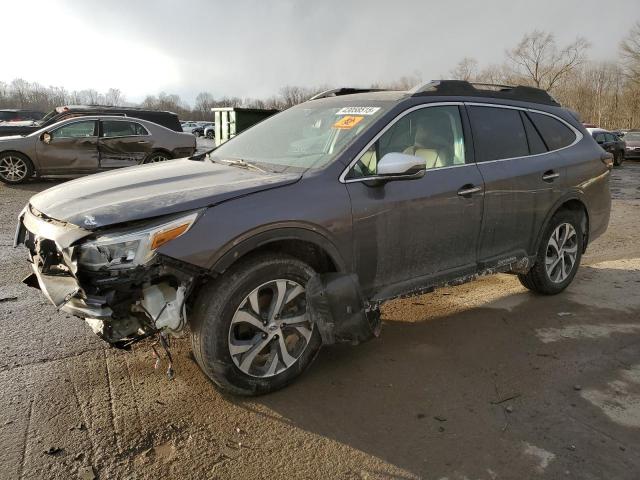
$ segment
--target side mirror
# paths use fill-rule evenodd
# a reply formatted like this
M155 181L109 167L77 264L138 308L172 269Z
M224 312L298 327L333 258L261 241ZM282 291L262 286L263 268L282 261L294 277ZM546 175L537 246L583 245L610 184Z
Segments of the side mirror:
M51 141L53 137L52 136L49 132L44 132L41 136L41 140L46 144L50 144Z
M388 181L393 180L407 180L420 178L424 176L426 169L425 160L419 157L412 155L394 152L391 152L384 155L377 165L377 176L382 180Z

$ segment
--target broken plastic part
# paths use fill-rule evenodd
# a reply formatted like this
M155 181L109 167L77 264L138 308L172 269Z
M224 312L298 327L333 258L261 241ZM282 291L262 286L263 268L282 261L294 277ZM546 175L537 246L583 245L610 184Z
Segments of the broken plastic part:
M358 287L358 282L356 274L328 273L314 276L308 282L306 288L307 307L312 321L318 328L324 344L348 343L354 345L364 342L379 335L381 327L380 313L377 307L371 308L365 304L363 297Z
M172 331L177 331L181 330L185 322L185 297L186 287L181 285L176 289L165 283L154 285L149 285L142 290L143 298L140 303L144 311L154 323L155 328L159 330L166 328Z

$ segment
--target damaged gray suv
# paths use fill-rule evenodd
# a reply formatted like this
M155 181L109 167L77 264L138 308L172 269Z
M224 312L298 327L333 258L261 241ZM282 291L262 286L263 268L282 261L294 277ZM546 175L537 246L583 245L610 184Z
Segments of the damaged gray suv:
M610 212L609 178L612 158L600 148L572 113L560 107L546 92L526 87L476 87L464 81L431 82L406 92L345 89L329 91L265 120L202 157L128 168L68 182L35 195L21 213L15 243L26 245L34 273L24 281L40 289L61 310L85 319L95 333L114 346L125 348L143 338L157 335L166 347L166 337L190 327L194 357L206 375L224 390L239 394L260 394L284 387L310 365L322 345L363 342L380 334L380 303L398 297L429 292L440 286L466 282L486 273L515 273L526 288L541 294L558 294L572 282L587 245L606 230Z

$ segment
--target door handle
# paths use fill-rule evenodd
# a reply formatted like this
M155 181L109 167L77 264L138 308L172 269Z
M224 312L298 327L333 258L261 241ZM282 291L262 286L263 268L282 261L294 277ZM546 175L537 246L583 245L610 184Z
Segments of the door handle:
M542 180L548 182L550 182L554 180L560 176L560 174L551 170L545 172L542 176Z
M137 142L139 144L145 144L149 143L149 142L145 140L142 140Z
M482 191L482 187L469 184L464 186L456 193L460 196L469 196L475 193Z

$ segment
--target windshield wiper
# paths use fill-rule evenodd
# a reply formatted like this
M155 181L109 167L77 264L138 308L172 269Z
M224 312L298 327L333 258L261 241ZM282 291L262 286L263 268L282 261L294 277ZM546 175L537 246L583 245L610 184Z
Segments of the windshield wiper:
M250 169L264 173L268 172L254 164L249 163L241 159L217 159L216 161L222 162L226 164L236 166L241 168Z

